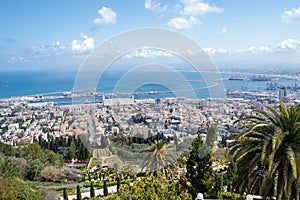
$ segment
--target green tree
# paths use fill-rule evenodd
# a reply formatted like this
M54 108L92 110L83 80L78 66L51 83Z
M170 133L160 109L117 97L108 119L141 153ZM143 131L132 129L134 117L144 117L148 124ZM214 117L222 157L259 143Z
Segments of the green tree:
M223 148L218 148L214 151L213 155L213 159L217 161L223 162L224 163L228 162L229 155L227 150Z
M23 181L17 178L7 178L0 176L0 200L12 200L19 199L26 200L24 199L37 200L42 200L43 198L42 196L38 194L35 190L31 188Z
M216 142L216 137L218 129L217 125L215 124L210 124L207 129L207 132L206 143L209 148L212 148L214 145L215 140Z
M90 185L90 198L95 197L95 192L93 182L91 182Z
M103 191L104 196L107 196L108 194L108 189L106 180L104 180Z
M12 146L7 146L0 142L0 173L9 177L18 177L22 179L33 180L39 180L41 172L45 166L61 166L62 162L61 158L56 154L52 151L48 150L44 150L37 144L25 144L27 145L17 147L12 150ZM7 150L3 149L7 147Z
M223 190L223 176L222 174L218 174L216 173L214 177L214 185L210 194L210 198L217 199L219 199Z
M88 180L91 181L91 175L88 171Z
M5 144L1 142L0 143L0 153L2 153L6 156L15 156L16 153L14 148L10 145Z
M64 200L68 200L68 196L67 189L65 187L63 190L63 196Z
M34 159L36 160L29 160L26 165L26 179L31 180L39 180L41 177L41 173L44 168L44 164L38 159Z
M77 187L76 194L77 200L81 200L82 198L81 194L80 187L78 184Z
M106 198L108 200L113 200L134 199L148 199L171 200L191 200L191 196L185 191L183 187L178 181L174 181L164 180L161 176L157 175L157 176L147 174L146 176L136 180L130 183L129 181L122 184L120 188L118 193L111 195Z
M16 149L16 154L15 156L19 158L23 158L27 160L27 161L32 160L37 160L41 161L44 165L50 165L55 166L59 165L60 166L62 165L62 161L59 155L55 154L53 151L45 149L44 151L37 143L32 143L34 144L31 144L17 148Z
M24 178L26 174L26 160L22 158L9 157L5 156L1 153L0 154L0 174L7 177L18 177L22 179L24 179Z
M236 184L248 189L249 193L259 193L265 197L276 194L277 199L290 199L294 198L299 199L300 191L299 183L300 177L300 106L295 106L287 107L282 104L280 104L278 109L269 106L267 111L256 111L254 115L238 120L237 123L244 124L242 127L245 131L242 132L235 137L235 141L231 146L231 153L234 157L237 163L238 171L238 179Z
M166 169L169 164L176 161L176 154L175 147L174 147L169 144L168 146L163 140L159 140L154 143L148 148L140 152L144 154L144 158L143 161L141 165L142 170L149 170L151 171L162 170Z
M232 161L232 163L231 161L228 167L227 173L225 175L225 181L224 179L225 184L227 187L227 191L230 192L234 192L234 183L236 182L237 178L237 171L238 171L236 162Z
M75 157L76 149L76 145L73 139L72 140L70 146L69 153L69 157L70 159L74 159Z
M118 192L121 185L121 181L119 175L117 178L117 190Z
M85 179L86 175L84 172L81 176L81 182L85 182L86 178Z
M213 174L211 152L203 142L200 134L198 132L198 137L194 140L192 149L190 153L189 157L186 163L187 173L186 172L186 177L191 184L190 188L189 186L189 191L193 198L194 199L195 199L198 193L203 193L205 197L209 197L209 193L211 188L213 187L212 182L210 178Z

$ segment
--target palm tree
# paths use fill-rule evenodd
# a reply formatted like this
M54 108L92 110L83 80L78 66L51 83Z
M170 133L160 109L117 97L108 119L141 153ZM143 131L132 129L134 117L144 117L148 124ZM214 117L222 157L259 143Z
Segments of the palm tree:
M238 165L238 178L236 185L247 189L250 193L257 191L265 197L267 196L276 195L277 199L290 199L294 197L299 200L300 194L299 182L300 178L300 106L285 107L283 104L279 104L279 109L268 107L268 111L255 111L256 115L250 116L237 121L236 123L241 123L244 131L235 136L235 140L230 147L230 151Z
M166 174L168 174L168 169L173 166L172 163L176 161L176 156L175 147L169 144L168 145L162 140L158 140L153 143L150 147L140 152L140 153L144 153L145 156L141 165L141 169L144 170L148 170L152 171L161 170Z

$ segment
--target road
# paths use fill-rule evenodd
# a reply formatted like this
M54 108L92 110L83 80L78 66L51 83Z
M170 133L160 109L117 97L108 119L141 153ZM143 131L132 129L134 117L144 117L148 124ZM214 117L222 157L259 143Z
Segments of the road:
M83 187L83 183L84 184L82 181L81 183L77 183L65 184L60 185L46 186L37 186L35 187L46 189L57 189L71 187L77 187L78 184L80 187Z

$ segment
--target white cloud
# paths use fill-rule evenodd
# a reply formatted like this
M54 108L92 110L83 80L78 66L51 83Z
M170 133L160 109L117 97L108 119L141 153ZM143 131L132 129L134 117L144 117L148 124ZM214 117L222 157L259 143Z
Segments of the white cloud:
M95 18L93 21L93 24L97 26L105 24L114 24L116 23L117 13L115 12L111 9L107 7L104 7L104 6L99 10L98 11L98 12L100 16L99 18Z
M286 51L297 50L300 46L300 40L294 39L287 39L285 40L284 40L278 43L274 46L274 50L277 51L281 51L279 52Z
M208 4L203 2L203 0L181 0L181 4L182 3L184 7L182 11L180 12L184 15L188 15L193 16L203 15L207 13L214 12L219 13L223 12L223 9L219 7L211 6Z
M42 46L34 45L29 48L31 49L29 49L32 54L53 54L57 55L67 51L69 50L68 47L61 45L59 41L55 41L52 45L40 45Z
M56 42L52 44L52 46L57 47L61 46L60 45L60 43L61 42L57 41Z
M72 40L70 45L63 45L58 41L55 42L50 45L34 45L29 48L29 52L34 55L44 55L48 56L55 55L63 55L77 53L75 54L82 53L87 53L91 51L95 46L95 42L94 38L88 36L82 33L81 32L80 39L74 39Z
M125 58L129 58L127 59L134 58L145 58L162 57L172 57L173 55L173 54L167 51L160 49L155 49L147 47L143 47L143 48L136 50L125 55Z
M286 39L274 44L273 44L266 46L261 46L259 47L253 46L246 48L231 50L227 50L223 48L204 48L204 50L207 54L212 55L218 55L222 54L233 55L242 55L251 54L270 53L280 53L297 52L300 48L300 39Z
M225 33L229 30L228 29L227 27L223 27L221 30L222 33Z
M253 46L248 48L242 49L237 50L236 52L242 54L247 54L252 53L250 54L259 53L269 53L284 52L288 52L295 51L300 48L300 40L296 39L287 39L283 40L274 45L265 46L257 47Z
M300 20L300 6L297 8L295 8L291 10L288 10L284 11L284 12L281 16L282 20L288 22L290 22L294 20Z
M172 18L167 24L168 27L176 29L184 29L192 27L192 26L197 24L201 24L202 23L198 20L199 19L193 16L188 17L190 18L184 17L182 17Z
M27 57L21 56L14 56L10 58L7 62L14 63L24 63L29 62L29 59Z
M265 53L270 54L282 53L295 52L299 49L300 49L300 39L286 39L274 44L273 44L266 46L253 46L246 48L232 50L221 48L203 48L204 52L208 54L209 55L233 55L237 56L242 55L249 55ZM136 58L140 57L141 58L164 57L172 57L177 56L170 52L163 50L159 49L155 49L147 47L144 47L140 49L129 53L130 54L126 54L125 58ZM189 55L194 56L202 52L198 52L186 50L186 51L181 53L181 55L185 55L185 54Z
M208 3L204 3L203 0L180 0L180 4L176 4L176 12L178 12L182 15L180 17L176 17L169 20L167 24L167 26L172 28L179 29L186 29L192 27L192 26L197 24L201 24L197 16L206 14L212 12L220 13L223 12L223 9L219 7L209 5ZM223 30L221 30L226 32L227 28Z
M156 12L162 12L166 11L167 7L167 5L162 6L160 2L153 0L145 0L144 7L145 5L145 9Z
M268 47L258 47L252 46L250 47L236 50L235 53L240 54L250 54L261 53L265 53L272 52L272 48Z
M81 40L75 40L77 39L72 40L71 44L71 48L72 50L81 51L87 51L93 49L95 47L95 43L94 38L90 37L89 37L86 35L82 33L81 32L80 38L81 36Z
M233 53L229 50L226 50L222 48L216 48L218 49L210 48L206 48L202 49L208 54L210 55L213 54L230 54Z

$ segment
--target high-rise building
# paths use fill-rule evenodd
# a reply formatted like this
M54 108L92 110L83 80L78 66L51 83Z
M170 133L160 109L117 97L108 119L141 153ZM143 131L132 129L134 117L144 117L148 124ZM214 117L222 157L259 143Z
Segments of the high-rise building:
M287 95L287 91L286 87L280 87L279 90L279 102L287 103L288 101Z

